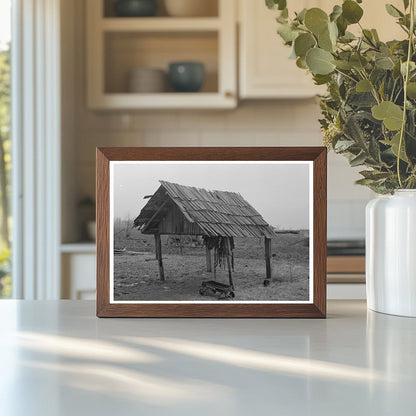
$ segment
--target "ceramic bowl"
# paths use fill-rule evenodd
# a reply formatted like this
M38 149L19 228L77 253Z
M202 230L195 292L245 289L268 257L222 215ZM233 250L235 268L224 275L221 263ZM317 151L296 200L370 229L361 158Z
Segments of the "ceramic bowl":
M186 61L182 62L174 62L169 65L169 79L173 89L178 92L196 92L200 90L204 82L205 78L205 69L204 64L200 62L195 62Z
M165 71L160 69L144 68L137 68L129 72L128 81L128 91L132 93L161 93L167 91L167 75Z
M118 0L114 5L114 9L116 16L123 17L147 17L156 15L157 11L157 4L156 0Z

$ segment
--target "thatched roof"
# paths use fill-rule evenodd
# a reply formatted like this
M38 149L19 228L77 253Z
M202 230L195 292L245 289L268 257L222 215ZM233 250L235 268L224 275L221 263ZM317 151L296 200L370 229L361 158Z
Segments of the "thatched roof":
M274 231L262 217L239 193L223 191L213 191L161 181L161 185L142 210L139 215L134 221L134 225L144 232L155 228L160 221L166 216L169 210L176 206L184 217L186 222L190 223L200 234L210 236L237 237L266 237L271 238L275 236Z

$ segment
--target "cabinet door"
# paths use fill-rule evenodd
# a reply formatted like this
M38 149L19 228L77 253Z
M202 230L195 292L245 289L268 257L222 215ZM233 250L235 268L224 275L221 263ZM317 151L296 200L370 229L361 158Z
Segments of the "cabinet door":
M239 0L240 26L240 98L299 98L310 97L325 92L323 88L314 85L309 74L298 68L293 60L289 58L291 51L283 42L277 34L276 12L268 10L263 1ZM366 0L361 5L365 11L361 24L367 28L377 28L380 38L384 41L404 38L404 33L396 23L394 18L388 15L385 8L385 4L379 0ZM290 11L299 11L304 8L319 7L327 12L331 11L334 4L341 4L341 1L327 0L300 0L292 3ZM395 5L400 9L404 8L402 0L392 0L388 2ZM357 24L348 29L357 34L361 31Z
M89 253L69 253L62 256L62 298L74 300L91 300L95 299L96 283L96 258L95 254Z
M276 12L268 10L264 1L239 0L240 24L240 48L239 52L240 66L240 98L299 98L312 97L319 93L322 89L314 85L310 74L296 66L295 61L289 58L292 50L284 45L282 40L277 34ZM330 0L300 0L296 2L296 10L313 7L320 7L327 10L332 9Z

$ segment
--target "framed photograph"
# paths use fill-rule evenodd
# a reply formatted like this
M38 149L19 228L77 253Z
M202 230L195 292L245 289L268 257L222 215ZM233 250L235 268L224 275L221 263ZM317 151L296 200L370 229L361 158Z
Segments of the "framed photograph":
M326 311L326 149L322 147L246 147L242 148L97 148L97 317L166 317L325 318Z

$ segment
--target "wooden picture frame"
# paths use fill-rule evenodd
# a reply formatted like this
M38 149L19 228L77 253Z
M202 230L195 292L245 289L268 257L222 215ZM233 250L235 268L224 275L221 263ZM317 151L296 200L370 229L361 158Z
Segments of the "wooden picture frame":
M326 318L326 261L327 169L327 150L323 147L250 147L228 148L97 148L96 185L97 215L97 317L157 317L232 318ZM145 165L154 163L163 164L175 163L182 164L224 164L228 166L251 164L269 164L273 166L303 164L309 164L309 229L308 233L309 265L309 298L304 301L235 301L227 297L227 301L177 301L165 302L157 300L131 302L122 300L115 300L114 289L114 266L110 271L110 266L114 261L114 248L110 243L110 233L114 234L114 227L112 209L114 201L111 200L113 171L110 166L129 164ZM162 220L155 221L157 216L165 218L156 203L156 195L167 195L166 188L177 185L161 182L166 187L144 197L154 199L154 210L141 211L134 224L144 228L161 227ZM265 287L271 280L270 262L270 246L266 230L269 225L262 223L257 228L264 234L265 248ZM162 263L161 256L156 253L155 265ZM155 233L156 243L156 252L160 243ZM224 241L231 241L233 237L222 237ZM279 192L270 186L270 193ZM191 188L205 193L204 189ZM272 180L265 176L264 181ZM228 288L233 286L231 279ZM113 279L111 287L110 273ZM163 268L160 272L163 279ZM233 192L232 195L242 196ZM217 223L218 228L223 223ZM227 291L226 296L232 296Z

